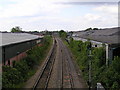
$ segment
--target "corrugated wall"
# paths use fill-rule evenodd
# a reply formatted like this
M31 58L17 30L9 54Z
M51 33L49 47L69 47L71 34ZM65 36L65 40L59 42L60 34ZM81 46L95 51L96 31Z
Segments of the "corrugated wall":
M31 48L36 45L36 40L31 40L33 41L29 41L17 44L12 44L14 45L10 44L12 45L2 47L2 58L4 64L6 60L8 60L13 57Z

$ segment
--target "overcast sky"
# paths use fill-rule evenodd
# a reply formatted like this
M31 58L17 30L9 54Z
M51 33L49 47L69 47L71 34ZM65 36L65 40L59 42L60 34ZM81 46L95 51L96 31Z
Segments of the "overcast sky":
M10 31L12 27L19 26L25 31L29 31L40 30L38 31L45 30L60 30L62 29L67 31L74 30L74 31L79 30L83 30L90 27L94 28L95 27L100 28L104 28L108 27L109 28L118 26L118 0L106 0L106 3L105 0L0 0L0 31Z

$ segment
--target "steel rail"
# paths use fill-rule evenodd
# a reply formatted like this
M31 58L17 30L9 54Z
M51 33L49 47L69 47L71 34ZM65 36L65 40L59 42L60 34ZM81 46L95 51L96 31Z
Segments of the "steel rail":
M54 52L54 49L56 48L55 45L56 42L54 37L53 39L53 45L51 50L50 51L49 55L46 60L44 65L43 66L41 71L35 83L36 84L34 84L32 89L35 90L37 87L39 83L39 82L43 75L47 67L50 62L49 62ZM55 57L54 56L54 60L53 60L51 65L52 65L50 69L49 75L47 77L47 82L45 84L44 90L45 89L47 88L50 77L53 67L54 61L55 61Z
M68 58L67 61L68 70L70 78L71 89L75 88L74 87L73 77L72 76L70 72L71 72L70 67L71 69ZM68 57L69 57L67 52L66 48L63 43L61 39L60 41L62 46L67 56Z
M54 63L55 61L55 57L54 59L51 66L49 74L46 81L45 89L47 89L48 85L51 75L53 68Z

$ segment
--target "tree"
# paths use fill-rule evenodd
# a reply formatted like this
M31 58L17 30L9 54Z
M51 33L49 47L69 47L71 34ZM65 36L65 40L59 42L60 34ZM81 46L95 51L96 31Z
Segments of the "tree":
M67 36L67 34L64 30L60 30L59 32L60 38L61 36L64 40Z
M22 28L21 28L18 26L14 27L11 29L11 32L15 33L18 32L22 32Z
M93 30L98 30L98 28L93 28Z
M86 31L92 30L92 28L87 28Z

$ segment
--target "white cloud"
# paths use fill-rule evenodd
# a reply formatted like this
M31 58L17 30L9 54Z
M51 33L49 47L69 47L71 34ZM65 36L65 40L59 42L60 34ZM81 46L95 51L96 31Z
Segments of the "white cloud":
M95 6L89 11L85 9L85 13L82 15L80 15L76 16L77 13L70 13L70 11L68 12L74 16L72 17L66 17L66 16L70 14L65 13L67 15L65 16L61 15L63 13L64 15L64 12L61 11L65 9L67 10L66 8L73 7L74 9L74 5L70 5L56 4L58 2L67 2L68 0L29 0L8 0L13 3L11 3L5 4L7 5L0 6L0 13L1 11L0 18L0 30L5 30L10 31L11 28L15 26L19 26L25 30L46 30L44 29L53 30L57 30L61 29L70 30L76 30L85 29L89 27L109 27L116 26L118 22L117 21L118 18L117 6L111 5L103 5ZM81 10L79 7L77 8ZM71 0L72 3L73 0ZM71 9L67 9L69 10Z
M1 18L8 17L6 18L10 17L23 16L30 16L42 13L48 13L46 14L53 13L59 13L60 9L68 6L68 5L66 6L59 4L58 5L54 4L54 0L43 0L45 1L41 0L18 0L20 1L16 0L10 0L16 2L12 4L9 4L5 7L0 7L0 12L1 12L0 16ZM2 9L4 10L1 10Z
M119 2L119 0L105 0L107 1L103 0L65 0L63 1L75 2Z
M94 11L99 14L102 18L101 18L103 22L104 25L108 25L107 24L110 26L111 24L111 26L115 25L113 26L118 26L118 5L102 5L100 6L99 6L93 9L93 11Z
M100 6L96 8L94 8L95 11L99 11L105 13L113 14L117 14L118 12L118 5L103 5L101 6Z
M85 20L92 21L98 20L102 17L99 15L97 15L89 13L84 16L85 18Z

